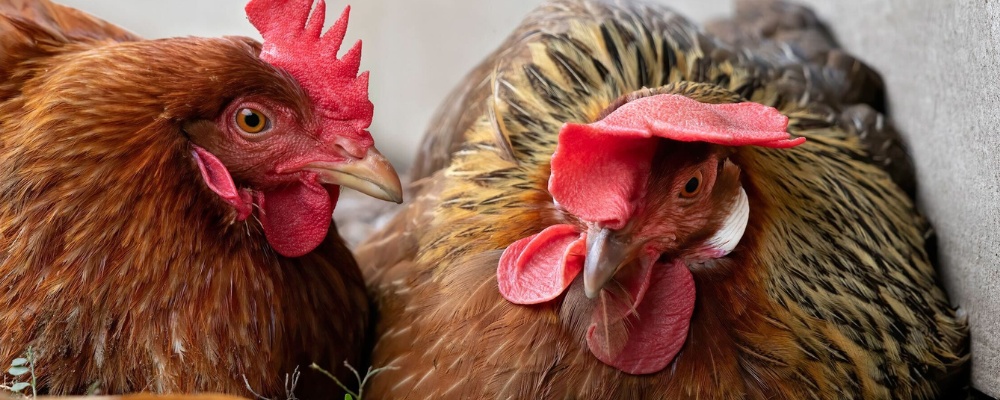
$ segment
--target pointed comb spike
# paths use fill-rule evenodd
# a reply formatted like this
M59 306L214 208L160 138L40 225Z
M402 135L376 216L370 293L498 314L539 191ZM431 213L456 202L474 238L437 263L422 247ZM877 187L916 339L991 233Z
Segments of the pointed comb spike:
M288 2L289 6L285 8L288 13L289 24L292 26L301 28L306 26L310 11L312 7L312 0L293 0Z
M367 90L369 86L369 73L370 72L366 71L359 75L356 82L357 82L359 86Z
M324 0L279 0L250 0L246 7L248 19L258 30L264 39L260 59L275 67L286 71L297 80L308 95L316 109L316 114L327 119L323 124L333 130L338 121L353 121L352 126L362 127L355 132L341 132L337 134L354 136L363 141L370 141L370 134L365 130L371 123L373 107L368 98L368 74L359 75L361 51L360 41L343 57L338 59L337 54L344 39L349 21L350 7L346 7L340 17L326 33L321 35L326 9Z
M324 0L318 0L307 22L305 29L309 37L314 37L319 38L321 34L325 19L326 7Z
M345 37L347 28L349 23L351 7L347 5L341 15L324 35L322 40L330 42L326 46L334 50L335 53L339 51Z
M273 31L277 30L282 21L277 19L273 19L263 18L274 13L278 10L278 4L270 1L250 1L246 6L245 11L250 21L263 36L268 35Z
M362 45L362 41L360 40L355 43L355 44L346 54L341 58L345 65L345 69L353 74L357 74L360 68L361 55Z

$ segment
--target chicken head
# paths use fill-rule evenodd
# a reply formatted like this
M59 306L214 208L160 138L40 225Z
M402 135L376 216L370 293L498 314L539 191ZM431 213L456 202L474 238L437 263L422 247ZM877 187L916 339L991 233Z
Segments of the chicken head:
M785 148L801 144L805 138L788 139L787 118L774 109L755 103L705 104L681 95L648 92L630 99L593 124L565 124L552 160L548 188L556 205L566 216L566 223L551 226L538 234L515 242L504 251L498 269L498 283L502 296L516 304L534 304L550 301L564 293L582 272L583 293L595 303L586 339L591 352L603 362L630 374L656 373L669 364L685 342L695 302L695 287L691 269L706 261L723 257L736 248L748 223L749 201L740 181L740 169L729 157L737 146L750 145Z
M275 81L288 81L289 85L273 88L257 88L251 83L213 119L187 122L184 130L193 142L192 155L208 187L236 210L236 220L246 219L257 207L260 222L270 245L283 256L296 257L309 253L326 237L332 213L338 199L340 186L345 186L380 199L399 203L402 199L400 180L389 161L379 153L368 130L373 116L373 106L368 97L368 72L358 74L361 49L360 41L338 60L337 55L347 27L349 7L327 33L322 33L326 5L320 0L313 9L313 0L291 1L253 0L246 7L248 17L265 39L259 58L272 67Z

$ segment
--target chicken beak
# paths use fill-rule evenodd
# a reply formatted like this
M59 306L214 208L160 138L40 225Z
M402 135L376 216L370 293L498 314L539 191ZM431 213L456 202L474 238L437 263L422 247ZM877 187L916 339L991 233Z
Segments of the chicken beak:
M308 165L305 169L318 174L321 182L325 184L336 185L350 188L375 198L396 203L402 203L402 188L398 175L389 161L375 148L371 146L363 158L335 164L325 163Z
M612 239L612 231L607 228L593 227L588 231L587 240L587 252L584 264L583 275L585 295L591 299L596 298L602 289L618 271L627 257L628 253L625 245Z

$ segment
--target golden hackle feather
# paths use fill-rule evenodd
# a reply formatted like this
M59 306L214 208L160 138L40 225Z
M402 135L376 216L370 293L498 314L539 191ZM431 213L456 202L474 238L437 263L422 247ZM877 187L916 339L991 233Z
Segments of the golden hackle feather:
M356 250L379 313L373 365L396 367L375 377L366 395L389 399L458 398L714 398L933 398L965 363L966 324L950 308L923 246L927 227L907 194L892 179L905 183L905 169L891 176L876 157L888 157L863 139L868 135L895 134L887 124L870 122L881 86L846 92L839 89L872 72L859 62L826 64L800 59L755 56L752 45L732 47L709 37L665 7L632 1L556 0L541 6L453 92L430 128L416 169L412 201L389 225ZM619 98L638 89L661 87L706 102L729 102L741 98L776 107L790 118L789 132L809 138L805 144L789 150L739 148L731 159L740 167L752 209L747 233L733 254L695 271L697 302L687 342L673 364L655 375L629 376L596 360L584 341L592 307L576 281L560 300L534 306L513 305L497 292L496 268L502 250L514 241L566 220L546 191L550 159L561 124L592 121ZM807 10L785 7L788 18Z

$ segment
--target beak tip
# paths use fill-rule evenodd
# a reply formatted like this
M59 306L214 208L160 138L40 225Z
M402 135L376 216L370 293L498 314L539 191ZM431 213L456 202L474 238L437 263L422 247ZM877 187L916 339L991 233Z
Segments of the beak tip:
M372 146L364 158L347 163L330 165L319 165L313 166L312 171L319 173L323 183L337 185L350 188L374 198L399 204L403 203L403 191L400 179L392 164Z
M623 251L610 241L611 230L607 228L600 228L588 234L589 247L585 259L583 271L585 295L590 299L596 299L603 288L613 277L617 271L624 256Z
M380 188L385 192L386 197L384 199L384 200L393 202L400 205L403 201L403 191L400 179L393 168L392 174L396 178L390 182L386 185Z
M398 174L392 164L373 147L370 148L368 157L378 161L370 164L377 164L382 168L376 168L382 171L377 175L381 178L379 181L373 181L386 195L382 200L390 201L400 205L403 201L403 191L401 181Z
M365 190L357 185L351 187L352 188L377 199L398 204L402 204L403 200L403 196L401 187L397 179L395 186L390 184L386 185L384 184L370 183L372 187Z

